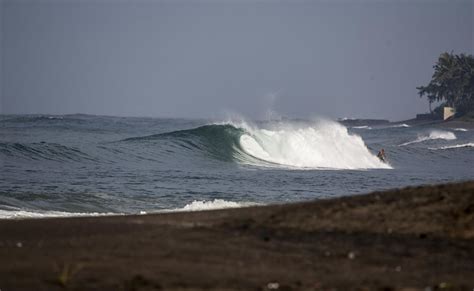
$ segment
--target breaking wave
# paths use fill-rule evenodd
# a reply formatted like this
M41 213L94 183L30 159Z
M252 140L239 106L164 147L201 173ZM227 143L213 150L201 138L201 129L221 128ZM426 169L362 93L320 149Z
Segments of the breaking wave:
M412 144L419 143L430 140L435 140L439 139L444 140L454 140L456 139L456 135L454 133L446 131L434 130L429 133L429 135L426 135L420 136L416 139L399 145L400 146L404 146Z
M270 167L282 167L304 169L359 169L392 168L387 164L383 163L369 151L361 137L348 132L347 128L338 123L329 121L323 121L310 125L286 123L273 124L266 128L251 126L243 122L238 124L230 123L205 125L197 128L141 137L129 138L124 142L140 142L171 141L175 145L187 150L204 152L220 160L235 161L245 164Z
M324 121L311 126L294 127L290 125L283 125L271 130L263 129L249 129L240 137L240 143L244 151L250 155L264 161L276 164L300 168L317 168L352 169L389 168L389 166L381 162L369 151L361 137L354 134L350 134L346 128L340 124L334 122Z

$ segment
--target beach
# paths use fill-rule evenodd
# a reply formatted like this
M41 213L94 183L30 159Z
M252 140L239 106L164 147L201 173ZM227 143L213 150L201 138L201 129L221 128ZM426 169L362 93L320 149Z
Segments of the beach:
M462 183L414 187L354 196L300 203L208 211L101 217L0 220L0 290L259 290L472 290L474 284L474 181Z
M0 291L31 290L169 290L173 291L236 290L295 290L395 290L411 291L460 290L474 291L474 1L202 1L0 0Z

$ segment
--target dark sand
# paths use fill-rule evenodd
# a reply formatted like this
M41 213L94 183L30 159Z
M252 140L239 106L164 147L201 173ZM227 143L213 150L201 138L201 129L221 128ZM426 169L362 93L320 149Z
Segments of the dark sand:
M287 205L188 213L176 213L138 216L22 220L0 220L0 287L2 291L19 290L289 290L474 290L474 181L457 184L412 188L345 198Z

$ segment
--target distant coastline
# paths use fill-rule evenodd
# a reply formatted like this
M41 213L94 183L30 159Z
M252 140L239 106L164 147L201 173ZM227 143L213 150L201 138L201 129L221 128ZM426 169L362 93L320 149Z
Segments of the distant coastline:
M441 120L422 120L412 119L396 122L397 123L405 123L411 125L433 125L438 127L449 128L459 128L474 129L474 120L473 118L465 117L461 117L457 118L453 118L445 121Z
M467 116L458 117L447 120L431 119L426 120L413 118L413 119L404 120L396 121L390 121L387 119L375 119L353 118L340 118L336 120L346 126L352 127L357 126L373 126L396 125L405 124L411 126L421 126L432 125L437 127L450 128L459 128L474 129L474 118Z

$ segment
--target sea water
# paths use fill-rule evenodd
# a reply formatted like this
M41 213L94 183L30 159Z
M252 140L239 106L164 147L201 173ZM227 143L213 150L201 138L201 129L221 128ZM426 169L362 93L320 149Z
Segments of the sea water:
M0 115L0 218L134 214L175 211L188 211L314 200L414 185L470 180L474 179L474 130L465 128L445 129L432 125L412 126L405 124L360 125L352 127L333 120L305 120L239 121L112 117L81 115ZM381 162L376 156L381 147L385 149L388 163Z

